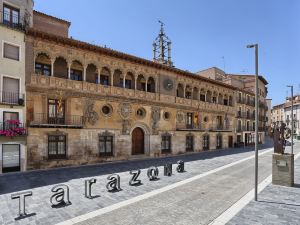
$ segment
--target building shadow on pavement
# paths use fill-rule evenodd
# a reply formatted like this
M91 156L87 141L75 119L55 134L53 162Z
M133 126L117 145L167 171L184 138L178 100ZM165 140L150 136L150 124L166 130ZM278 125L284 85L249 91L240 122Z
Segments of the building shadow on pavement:
M277 202L264 200L260 200L257 202L271 204L280 205L291 206L296 207L300 207L300 204L285 203L283 202Z
M168 163L176 164L178 160L182 160L185 162L190 162L199 160L203 160L241 153L254 151L254 145L249 147L239 148L233 148L209 151L204 151L195 153L155 158L150 158L144 159L123 161L104 163L100 164L79 166L75 167L57 168L45 170L40 170L0 175L0 195L36 188L49 185L53 185L70 181L70 180L88 177L92 177L115 173L119 173L137 169L143 169L148 168L151 166L162 166ZM273 147L273 143L269 141L259 147L262 149Z

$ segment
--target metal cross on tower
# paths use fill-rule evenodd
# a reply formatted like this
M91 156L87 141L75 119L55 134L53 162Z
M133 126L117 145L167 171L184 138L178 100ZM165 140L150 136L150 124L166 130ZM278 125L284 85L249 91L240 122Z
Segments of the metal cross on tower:
M171 45L172 43L170 39L166 35L164 31L164 23L159 20L158 22L159 22L161 26L160 31L158 36L155 40L153 44L153 60L156 62L158 62L166 65L173 66L173 63L171 59Z

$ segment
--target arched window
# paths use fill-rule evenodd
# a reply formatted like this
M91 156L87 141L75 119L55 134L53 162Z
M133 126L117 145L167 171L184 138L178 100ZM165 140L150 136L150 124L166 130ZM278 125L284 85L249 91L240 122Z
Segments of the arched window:
M102 68L102 69L100 73L100 84L103 85L107 85L107 86L111 84L110 79L110 70L106 67Z
M130 89L135 89L134 75L130 72L129 71L126 75L125 80L125 88Z
M212 102L212 95L211 91L208 90L206 96L206 102Z
M146 91L146 81L143 75L139 74L141 75L138 75L137 80L137 90L144 91Z
M122 73L121 71L117 69L117 70L114 71L113 78L113 86L117 87L121 87L122 89L123 85L123 78Z
M153 77L149 77L147 83L147 92L150 92L155 93L155 81Z
M200 94L200 101L204 101L205 102L206 101L206 97L205 90L203 89L201 89Z
M190 99L192 98L192 88L188 85L187 84L185 94L185 98Z
M94 64L89 64L86 69L86 81L90 83L99 83L98 79L98 75L97 68Z
M68 65L66 59L62 57L58 57L58 59L57 57L54 63L54 76L56 77L68 79Z
M70 76L71 80L82 81L83 79L83 66L79 61L75 60L76 61L73 61L71 65Z
M196 87L194 87L193 90L193 99L195 100L199 100L199 89Z
M177 91L177 97L184 98L184 89L182 84L178 84Z
M223 106L223 96L224 95L220 94L218 96L218 104L222 104Z
M35 60L35 73L41 75L51 76L51 61L49 56L44 53L39 53L41 54L38 54Z

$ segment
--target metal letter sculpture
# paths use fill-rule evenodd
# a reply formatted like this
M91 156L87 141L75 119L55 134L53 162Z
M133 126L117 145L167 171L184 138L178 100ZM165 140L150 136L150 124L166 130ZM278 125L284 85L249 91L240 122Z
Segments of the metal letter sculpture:
M27 216L25 206L25 198L29 196L32 196L32 192L30 191L25 191L27 192L22 192L16 193L11 195L11 199L19 199L19 217L15 219L21 219L19 218L25 217Z
M272 130L273 134L274 146L274 153L283 154L284 154L284 147L287 139L291 137L291 130L288 128L287 128L285 123L281 123L280 126L274 122Z
M137 186L143 184L140 182L142 181L137 179L139 176L141 172L141 171L139 168L138 170L134 170L130 171L130 174L133 175L130 181L129 180L129 185L132 186Z
M159 171L157 167L150 167L147 172L147 175L150 181L153 181L158 179L158 177Z
M88 179L90 180L85 180L85 197L89 199L92 199L96 197L97 196L92 196L91 189L92 185L96 183L97 180L95 179Z
M169 163L165 165L164 168L164 176L172 176L172 165L173 164Z
M176 169L178 173L183 173L185 171L184 168L184 162L181 160L180 159L177 163L178 165Z
M107 190L110 192L116 192L121 190L120 185L120 176L116 174L113 174L107 177L107 178L109 181L106 186Z
M66 185L62 184L54 186L51 190L53 192L55 192L55 194L51 196L50 201L52 205L52 208L64 207L65 206L71 205L71 203L69 199L69 187Z

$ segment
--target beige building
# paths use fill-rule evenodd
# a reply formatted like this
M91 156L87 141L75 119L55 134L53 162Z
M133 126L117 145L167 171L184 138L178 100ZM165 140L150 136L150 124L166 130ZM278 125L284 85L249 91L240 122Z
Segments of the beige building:
M223 70L214 67L198 72L197 74L204 77L222 82L229 85L234 86L240 90L235 91L236 106L235 107L237 112L236 115L236 126L237 142L243 142L245 145L254 144L255 140L255 97L254 93L255 89L255 75L226 74ZM267 113L270 109L267 104L272 101L267 101L266 97L268 92L266 87L268 83L263 76L259 76L259 125L259 143L263 142L265 134L267 130Z
M277 124L285 121L284 108L285 104L283 104L285 103L273 106L271 113L271 123L274 124L272 123L277 123Z
M78 41L68 37L69 22L38 12L33 12L33 28L28 30L26 38L26 79L28 136L27 140L28 158L28 169L36 169L63 166L96 163L106 161L167 154L178 154L188 152L195 152L232 147L237 143L243 141L241 135L244 130L251 133L253 125L253 92L238 86L225 83L217 79L212 79L175 68L170 60L166 61L155 60L151 61L109 49ZM260 132L260 142L264 142L264 133ZM253 143L249 136L245 144Z
M0 135L0 173L15 171L22 171L26 170L26 136L27 132L24 124L26 120L25 81L25 31L32 23L32 12L33 2L30 0L25 1L21 0L0 0L0 50L1 54L0 59L0 85L1 89L0 102L0 122L1 126Z

